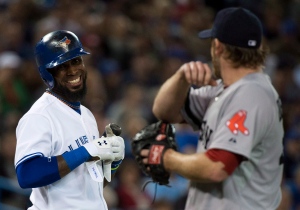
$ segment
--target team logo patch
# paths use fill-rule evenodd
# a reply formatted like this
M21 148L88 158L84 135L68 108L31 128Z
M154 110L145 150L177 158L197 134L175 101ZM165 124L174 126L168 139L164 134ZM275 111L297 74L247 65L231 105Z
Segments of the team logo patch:
M65 49L66 50L68 50L68 46L71 42L70 38L69 40L66 36L56 44L55 47L61 47Z
M160 164L161 162L161 158L164 147L164 145L153 145L150 150L148 162L150 163L148 164Z
M226 122L226 125L233 134L237 135L239 131L243 134L245 135L249 135L249 130L244 126L244 122L245 122L247 116L247 112L245 110L241 110L236 113L235 113L231 119Z

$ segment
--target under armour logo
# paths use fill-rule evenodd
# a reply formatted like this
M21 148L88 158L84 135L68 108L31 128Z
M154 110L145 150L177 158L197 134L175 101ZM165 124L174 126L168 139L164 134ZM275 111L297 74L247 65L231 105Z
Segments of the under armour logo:
M98 142L99 146L102 146L102 144L108 145L107 144L106 140L103 140L103 142L99 141Z
M249 130L244 126L244 122L245 122L247 116L247 112L245 110L241 110L236 113L235 113L231 119L226 122L226 125L230 130L233 134L237 135L239 130L241 132L245 135L249 135Z

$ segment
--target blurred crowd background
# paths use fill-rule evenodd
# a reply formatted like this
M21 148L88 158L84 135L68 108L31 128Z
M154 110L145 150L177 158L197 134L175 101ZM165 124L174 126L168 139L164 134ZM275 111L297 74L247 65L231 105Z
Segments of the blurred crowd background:
M122 126L122 135L126 142L126 157L119 169L111 185L105 188L105 195L109 208L113 210L146 210L150 209L165 210L183 210L189 182L182 177L175 174L171 176L170 187L163 187L150 183L143 188L149 178L141 173L131 155L130 140L138 130L156 120L151 111L154 97L161 84L179 68L182 64L191 60L199 60L203 62L210 62L210 41L197 39L197 32L211 27L216 12L225 7L242 6L254 12L261 20L263 24L265 42L269 45L271 54L266 59L265 71L271 78L282 100L285 130L284 145L284 177L282 181L283 199L279 210L300 210L300 32L300 0L220 0L216 1L202 0L0 0L0 210L23 210L30 206L29 195L31 189L23 190L18 186L14 166L14 156L16 140L15 129L19 119L41 95L46 89L38 73L34 58L34 48L37 41L48 32L63 29L69 30L78 35L84 47L92 55L83 57L88 70L88 95L82 103L93 112L98 122L100 134L107 123L114 122ZM194 153L199 135L188 126L176 125L176 137L180 151L184 153Z

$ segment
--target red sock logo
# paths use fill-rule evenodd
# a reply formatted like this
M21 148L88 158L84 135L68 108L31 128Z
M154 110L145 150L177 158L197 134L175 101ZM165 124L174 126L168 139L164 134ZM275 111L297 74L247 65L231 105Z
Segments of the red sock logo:
M245 135L249 135L249 130L244 126L244 122L245 122L247 116L247 112L245 110L241 110L236 113L235 113L231 119L226 122L226 125L230 130L233 134L237 135L239 130L241 132Z

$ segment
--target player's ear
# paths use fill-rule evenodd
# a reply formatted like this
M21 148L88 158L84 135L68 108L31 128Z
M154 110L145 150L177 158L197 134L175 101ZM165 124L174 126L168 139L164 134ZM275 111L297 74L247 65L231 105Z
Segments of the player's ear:
M219 56L223 53L224 49L224 44L217 39L216 38L212 40L212 50L213 50L215 55Z

